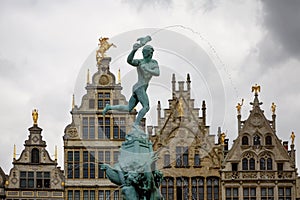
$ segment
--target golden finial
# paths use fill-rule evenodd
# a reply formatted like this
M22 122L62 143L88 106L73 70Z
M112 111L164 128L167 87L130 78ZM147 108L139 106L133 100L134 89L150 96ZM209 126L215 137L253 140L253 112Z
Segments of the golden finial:
M56 161L57 161L57 145L55 145L55 152L54 156Z
M75 95L73 93L72 100L72 109L76 108L75 107Z
M88 68L87 73L87 84L90 84L90 72Z
M296 136L295 136L294 132L292 132L290 137L292 141L292 145L294 145L294 141Z
M238 103L236 107L238 114L239 116L241 113L241 108L243 105L244 99L242 99L241 103Z
M183 101L182 97L180 97L177 108L178 116L179 117L183 117L184 115Z
M16 159L16 145L14 143L13 155L13 159Z
M118 84L121 84L121 76L120 67L118 70Z
M254 85L256 86L252 86L252 92L255 92L255 94L259 94L257 93L260 92L260 86L256 84Z
M226 135L223 131L223 133L221 133L220 138L221 144L224 145L225 143L225 139Z
M276 109L276 105L273 101L271 105L271 110L274 116Z
M38 110L36 109L35 108L32 112L32 116L34 124L35 125L37 125L38 117Z

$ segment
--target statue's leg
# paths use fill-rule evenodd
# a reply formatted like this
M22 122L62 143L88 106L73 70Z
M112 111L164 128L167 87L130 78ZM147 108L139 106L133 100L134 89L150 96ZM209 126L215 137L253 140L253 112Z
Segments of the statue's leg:
M138 115L136 119L134 124L136 125L140 125L139 124L142 119L146 114L149 110L150 109L149 104L149 99L147 94L144 88L140 87L142 88L137 89L136 94L139 101L143 107L138 113Z
M113 110L125 111L129 112L137 105L138 101L137 96L134 94L133 94L130 99L128 105L116 105L110 106L112 105L107 104L103 110L102 113L104 115L108 112L106 111Z

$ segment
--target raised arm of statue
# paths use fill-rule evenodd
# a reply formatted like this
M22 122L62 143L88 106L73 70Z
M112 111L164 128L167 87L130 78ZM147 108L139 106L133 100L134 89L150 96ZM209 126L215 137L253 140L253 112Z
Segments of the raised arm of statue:
M139 48L135 48L135 45L137 44L135 44L132 51L130 53L127 58L127 63L133 66L139 66L139 62L140 63L138 59L134 59L135 54L138 49Z

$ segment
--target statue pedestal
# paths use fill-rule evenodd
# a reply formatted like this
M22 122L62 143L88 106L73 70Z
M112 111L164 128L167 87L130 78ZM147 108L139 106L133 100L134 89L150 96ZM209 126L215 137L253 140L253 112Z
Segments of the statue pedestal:
M130 200L158 200L162 199L159 190L159 186L162 180L163 176L161 172L157 170L155 166L155 162L157 158L155 153L153 152L152 143L144 132L135 128L126 135L126 140L122 144L120 151L119 159L114 168L110 167L109 165L103 164L102 169L106 170L107 177L114 183L121 186L122 189L123 199Z

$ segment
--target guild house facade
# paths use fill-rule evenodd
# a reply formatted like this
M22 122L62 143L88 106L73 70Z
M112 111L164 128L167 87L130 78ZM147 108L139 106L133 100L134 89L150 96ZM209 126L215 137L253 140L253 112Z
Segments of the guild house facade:
M163 197L168 200L300 200L300 183L296 166L296 159L295 132L283 139L278 137L276 130L276 104L271 104L272 114L269 119L264 113L262 103L259 99L260 86L252 86L254 97L250 114L243 119L241 115L242 103L237 105L237 118L238 136L233 141L232 146L229 150L229 140L219 127L217 134L212 134L206 120L206 103L203 99L200 108L195 107L195 101L192 97L191 91L192 83L192 75L186 74L186 80L177 81L174 73L170 81L171 93L167 108L162 108L160 101L156 104L157 112L157 125L145 127L145 118L142 125L151 140L159 158L156 163L157 168L163 172L164 176L160 188ZM46 142L42 140L42 130L37 123L37 110L33 112L33 125L29 130L29 137L25 142L23 150L18 159L14 149L13 167L7 176L0 167L0 199L20 200L49 199L84 200L115 200L122 199L121 189L109 181L106 177L105 171L100 168L100 164L105 163L112 165L118 161L119 149L136 117L137 112L110 111L103 116L102 111L106 104L116 105L128 103L122 92L122 88L120 70L116 76L110 70L111 57L101 57L97 56L96 72L91 76L87 72L86 92L81 98L81 102L77 105L73 97L71 114L72 118L70 124L66 126L63 134L64 154L63 171L57 165L57 152L53 160L46 149ZM291 145L286 142L291 136Z

